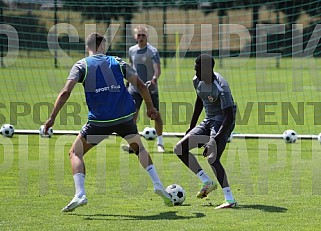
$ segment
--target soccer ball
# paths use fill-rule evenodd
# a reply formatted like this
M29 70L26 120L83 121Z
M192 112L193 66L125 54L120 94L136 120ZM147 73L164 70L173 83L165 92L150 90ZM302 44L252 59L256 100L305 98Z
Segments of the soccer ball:
M180 205L184 202L186 198L186 194L184 189L180 186L176 184L171 184L173 185L169 185L166 189L166 192L170 194L171 198L171 200L174 206L176 206Z
M292 143L296 142L296 141L298 137L297 138L297 133L293 130L286 130L285 132L284 130L283 137L284 141L287 143Z
M49 128L46 135L44 132L44 125L41 125L41 126L39 130L39 135L44 138L49 138L53 135L53 131L52 127Z
M150 127L146 127L143 131L142 136L143 134L143 137L147 140L154 140L157 136L155 128Z
M4 124L1 128L1 134L5 137L9 137L9 138L13 137L14 133L14 127L10 124Z
M319 142L321 143L321 133L319 133L318 137L317 137Z

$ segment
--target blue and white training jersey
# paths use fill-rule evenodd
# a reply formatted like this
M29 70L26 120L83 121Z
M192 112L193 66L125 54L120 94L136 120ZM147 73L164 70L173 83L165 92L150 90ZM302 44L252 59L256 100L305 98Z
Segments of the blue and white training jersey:
M135 74L136 74L135 70L118 57L108 56L101 54L97 54L85 58L77 62L72 68L68 79L77 81L83 84L88 110L88 121L92 122L95 124L103 126L108 126L118 124L132 119L135 112L135 105L133 100L126 88L124 82L124 78L129 78Z

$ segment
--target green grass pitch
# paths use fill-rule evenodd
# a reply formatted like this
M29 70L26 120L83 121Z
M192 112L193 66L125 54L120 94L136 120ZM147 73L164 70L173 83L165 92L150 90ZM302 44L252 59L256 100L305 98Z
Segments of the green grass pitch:
M69 148L75 137L55 134L51 139L43 139L36 135L15 135L12 139L0 137L0 180L1 184L0 197L0 230L168 230L318 230L321 224L319 217L320 211L321 180L320 171L321 159L319 142L315 140L299 139L295 144L285 144L281 139L247 139L235 138L228 144L222 160L226 168L233 193L239 204L238 208L218 211L213 208L224 200L220 189L210 194L207 199L199 200L195 196L200 187L200 181L179 160L171 151L179 139L175 137L165 137L166 154L161 155L155 152L155 141L145 141L160 176L165 186L176 182L186 190L187 198L182 207L165 207L162 202L153 192L151 183L146 173L139 164L135 156L123 153L119 145L124 142L118 137L112 136L99 145L85 156L87 170L86 187L89 204L67 215L59 212L72 198L74 190L68 155ZM280 68L275 68L275 59L224 59L221 66L219 60L215 69L226 77L229 82L239 109L235 131L239 133L281 134L285 129L294 129L299 134L317 134L321 133L319 60L299 59L281 59ZM38 129L48 116L48 109L52 105L68 74L70 67L54 69L51 60L30 57L28 60L20 59L12 66L0 69L1 90L0 115L0 123L11 123L18 129ZM167 67L163 68L160 83L160 94L161 110L165 124L164 132L186 132L195 98L195 93L192 86L193 68L193 59L181 59L179 74L175 65L175 60L167 60ZM66 108L58 118L53 131L62 129L79 130L86 121L86 109L80 84L74 91ZM206 161L201 155L202 149L193 150L206 171L214 177ZM142 109L138 126L141 131L152 123L145 117Z
M197 199L196 194L200 187L200 182L179 160L170 150L179 138L165 138L165 146L169 151L162 155L155 152L155 141L144 141L151 153L155 165L162 180L165 185L176 183L181 185L186 190L187 198L182 206L172 207L165 207L160 198L153 193L152 186L148 176L138 163L136 156L123 153L119 144L124 142L118 137L112 136L103 142L85 156L87 170L86 187L89 204L67 214L60 212L61 208L67 204L73 195L73 182L67 153L75 136L55 135L49 139L41 138L35 135L17 135L12 138L0 138L0 178L1 182L0 224L1 230L139 230L147 229L182 230L317 230L321 224L319 217L321 210L319 204L321 192L319 167L321 163L320 144L314 140L299 140L293 144L286 144L281 140L257 139L234 139L228 145L222 161L226 168L234 195L240 207L218 211L213 208L222 202L223 196L221 188L210 194L207 199ZM200 150L196 149L193 151L203 167L212 177L213 175Z

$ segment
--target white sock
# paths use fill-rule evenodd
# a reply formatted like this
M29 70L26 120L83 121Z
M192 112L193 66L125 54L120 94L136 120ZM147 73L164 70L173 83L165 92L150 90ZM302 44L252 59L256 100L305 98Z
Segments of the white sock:
M202 170L197 173L197 177L204 183L211 180L205 172L206 171Z
M73 175L74 180L75 184L75 187L76 191L75 196L79 197L79 198L83 196L84 194L85 196L85 187L84 189L85 175L82 173L77 173Z
M145 168L151 179L154 185L155 188L156 184L158 186L164 187L163 186L161 182L157 173L156 169L153 164Z
M223 191L225 198L225 200L229 200L234 201L234 196L233 198L232 192L230 188L231 187L226 187L222 189L224 190Z
M163 136L161 135L162 136L158 136L157 139L157 145L161 145L164 146L163 140Z

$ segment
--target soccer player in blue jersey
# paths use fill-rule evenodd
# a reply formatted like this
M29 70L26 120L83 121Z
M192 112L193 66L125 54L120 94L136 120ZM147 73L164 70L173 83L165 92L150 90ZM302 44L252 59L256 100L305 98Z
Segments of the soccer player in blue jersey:
M159 106L158 81L161 74L161 70L160 57L157 49L148 42L148 33L147 27L140 25L134 29L134 34L137 44L129 48L129 61L133 68L134 67L137 72L139 77L147 86L150 92L154 107L159 111ZM157 135L157 152L165 152L163 138L163 121L159 112L158 115L155 119L155 128ZM128 90L134 99L136 107L136 113L134 116L134 122L136 122L143 98L140 94L139 89L134 85L129 82ZM131 151L128 146L123 146L123 149L127 151Z
M172 205L169 194L165 191L162 183L153 164L149 154L143 145L135 123L133 121L133 117L135 113L135 105L132 98L125 87L124 80L125 79L138 88L146 104L148 117L155 119L158 113L152 104L152 100L146 86L139 78L134 69L119 58L105 55L106 42L105 38L97 33L91 33L86 40L86 46L89 56L76 62L71 70L64 87L59 94L57 98L49 118L45 123L45 132L54 125L55 120L58 113L68 99L76 83L80 83L83 85L87 104L89 110L87 123L82 129L75 140L69 152L76 192L74 197L69 204L62 209L63 212L69 212L80 206L87 204L87 200L85 190L85 166L83 157L88 151L103 140L107 136L115 132L122 137L127 140L131 147L137 155L141 164L147 171L154 185L154 192L162 198L167 205Z
M236 107L227 81L218 73L213 71L215 63L214 58L207 54L202 54L195 59L195 75L193 79L193 83L197 95L193 113L189 128L183 138L178 142L174 148L174 152L189 169L196 174L198 178L202 181L203 185L202 189L198 192L197 197L202 198L206 197L209 193L217 188L218 184L209 177L202 168L195 157L189 150L204 145L204 149L203 156L206 157L223 191L225 198L224 203L216 207L218 209L235 207L237 203L234 198L231 191L224 168L220 161L221 156L226 146L227 141L231 133L235 126L235 121ZM200 124L196 126L199 117L204 107L206 117Z

